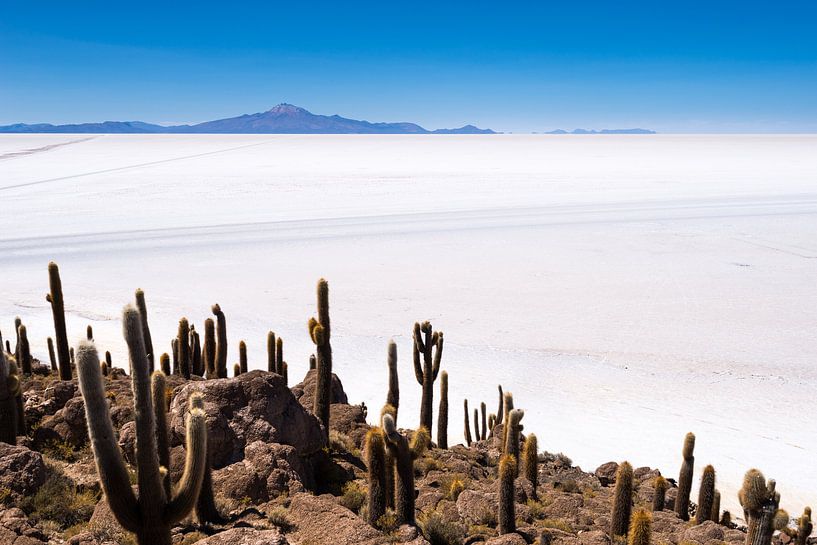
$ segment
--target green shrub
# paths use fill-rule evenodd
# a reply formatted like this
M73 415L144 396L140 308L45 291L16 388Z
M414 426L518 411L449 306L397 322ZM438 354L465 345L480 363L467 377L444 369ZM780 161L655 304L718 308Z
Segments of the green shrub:
M343 494L338 502L343 506L357 514L359 514L366 501L366 489L363 485L356 481L347 482L343 487Z
M330 430L329 437L329 447L332 452L341 453L348 453L354 455L352 456L360 457L361 453L354 441L348 436L335 430Z
M419 527L424 537L429 541L431 545L456 545L460 544L465 536L465 531L460 525L455 523L446 521L437 511L427 514L421 514L418 520Z
M294 527L294 526L289 517L287 510L281 507L276 507L268 513L268 518L269 522L276 526L284 533L291 531Z
M398 520L395 511L391 509L387 509L385 514L381 516L378 520L376 524L377 528L385 533L395 532L399 526Z
M53 472L47 479L43 486L32 496L23 501L21 507L34 521L52 521L62 528L66 528L89 520L99 499L98 495L89 491L78 493L74 482L60 472Z

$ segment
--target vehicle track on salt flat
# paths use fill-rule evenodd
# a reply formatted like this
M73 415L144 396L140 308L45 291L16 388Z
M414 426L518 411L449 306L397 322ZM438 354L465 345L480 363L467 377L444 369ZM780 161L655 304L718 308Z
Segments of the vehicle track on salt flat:
M9 160L28 156L39 153L50 151L62 147L70 145L89 141L98 138L99 134L94 136L51 144L37 148L30 148L28 149L0 154L0 161L5 160Z

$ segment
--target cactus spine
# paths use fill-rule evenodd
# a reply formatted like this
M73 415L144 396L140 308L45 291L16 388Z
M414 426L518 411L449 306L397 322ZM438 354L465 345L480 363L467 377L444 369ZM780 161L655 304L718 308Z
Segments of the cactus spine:
M21 324L18 329L19 341L18 364L21 368L23 374L28 375L32 374L32 360L26 326Z
M770 479L767 483L762 473L756 469L750 469L745 475L742 487L738 496L745 513L748 529L745 541L745 545L769 545L774 531L784 528L788 520L788 515L783 511L778 509L780 498L779 493L775 492L775 481Z
M204 361L205 371L205 378L210 379L218 378L217 377L215 362L216 347L215 332L215 327L214 322L211 318L207 318L204 323L205 330L204 345L202 355Z
M472 441L472 437L470 427L470 421L469 416L468 403L467 399L464 399L464 437L466 442L466 446L470 447Z
M448 447L447 439L448 419L448 375L446 371L443 371L440 380L440 399L437 432L437 439L438 447L442 449L447 449Z
M239 342L239 364L241 373L246 373L248 369L247 364L247 349L246 344L243 340Z
M59 269L56 263L50 262L48 266L50 291L46 296L46 300L51 304L57 345L60 379L69 381L72 377L71 366L71 360L66 330L64 306L61 282L59 273Z
M632 505L633 483L633 469L629 462L624 461L619 467L616 474L616 480L611 518L611 526L610 535L613 540L617 536L626 536L629 526Z
M426 428L421 428L416 431L410 444L405 436L398 432L392 415L384 414L382 420L385 442L395 461L395 502L397 517L401 524L415 525L415 499L414 476L414 460L421 456L428 446L430 439L429 433Z
M678 490L675 502L675 513L683 520L689 520L689 507L694 465L694 453L695 437L693 433L688 433L685 437L682 453L683 457L683 462L680 470L678 482Z
M651 528L652 516L647 510L640 509L633 514L629 528L628 545L650 545L651 537Z
M499 514L498 519L499 525L498 529L500 535L512 533L516 531L515 514L515 493L514 480L518 469L516 459L512 456L506 454L501 457L499 464Z
M661 511L664 509L666 494L669 484L667 480L662 475L655 478L654 484L653 507L653 511Z
M18 420L16 399L20 390L20 382L16 372L16 365L8 361L2 349L0 347L0 442L4 442L12 445L16 445L17 428ZM0 339L0 346L2 343L2 339Z
M155 364L154 350L148 322L148 316L146 306L144 291L140 288L135 291L135 299L136 307L139 312L144 342L149 364L149 368L150 372L153 372Z
M803 514L798 520L798 525L796 541L796 545L806 545L808 537L811 535L813 528L811 517L811 507L805 507Z
M51 337L47 337L47 344L51 368L52 372L57 370L57 362L56 357L53 340Z
M711 518L714 504L715 492L715 471L713 465L707 465L703 471L701 483L699 490L698 505L696 515L696 524L701 524Z
M213 304L211 311L216 316L217 328L217 342L215 350L216 374L218 378L227 378L227 343L226 320L225 316L219 304Z
M387 359L388 373L388 381L389 385L386 403L394 407L394 416L396 422L399 408L399 380L397 370L397 344L392 340L390 340L388 346L388 355Z
M317 358L317 375L314 408L314 412L323 426L325 436L328 441L331 395L332 359L332 353L330 341L331 332L329 311L328 284L326 280L322 278L317 283L317 304L318 318L310 317L308 327L311 339L316 346Z
M531 483L533 492L533 499L536 500L538 496L537 492L538 482L538 444L537 437L531 433L527 437L524 443L522 459L523 465L524 477Z
M178 356L181 373L184 378L189 380L191 376L191 372L190 335L190 328L188 320L183 317L179 322L177 342L177 346Z
M100 481L112 512L123 528L136 534L139 545L171 545L170 528L193 509L201 487L205 467L207 438L205 416L201 409L191 408L187 421L186 440L187 456L183 475L172 497L166 496L158 455L155 413L155 403L165 404L165 398L153 399L149 374L149 365L142 334L139 312L130 305L123 312L123 330L129 351L136 424L136 461L139 491L138 498L132 490L129 475L116 441L98 363L98 355L93 343L85 341L80 344L78 365L80 390L85 402L86 418Z
M438 375L443 347L443 335L442 331L434 332L430 322L426 321L421 324L415 323L413 333L413 360L416 380L422 387L420 425L430 431L432 427L433 417L433 384ZM420 359L421 353L423 358L422 365Z
M385 448L382 431L376 427L370 429L365 436L364 451L365 461L367 468L368 490L368 523L374 527L386 511L386 471Z

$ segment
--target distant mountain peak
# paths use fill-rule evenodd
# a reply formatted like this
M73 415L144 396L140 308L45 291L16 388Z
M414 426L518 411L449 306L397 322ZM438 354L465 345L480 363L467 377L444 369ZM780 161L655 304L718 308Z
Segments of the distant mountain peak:
M310 112L303 108L287 103L281 103L269 109L267 113L276 114L300 114L304 113L306 114L310 114Z

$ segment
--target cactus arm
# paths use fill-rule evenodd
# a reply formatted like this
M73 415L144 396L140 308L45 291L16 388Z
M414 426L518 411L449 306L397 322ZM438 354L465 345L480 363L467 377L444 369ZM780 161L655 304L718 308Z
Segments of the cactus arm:
M148 324L148 319L144 291L141 289L136 289L135 296L136 306L139 312L141 321L143 337L151 372L153 371L155 363L155 359L152 341Z
M420 338L419 324L415 322L415 326L413 338L413 363L415 375L418 384L422 385L424 380L423 370L421 365L420 356L422 341Z
M388 346L388 354L389 386L386 403L394 407L395 411L395 417L399 407L399 379L397 371L397 344L392 340L390 340Z
M157 441L158 459L160 466L167 470L163 476L162 480L166 499L170 498L171 492L171 481L169 473L170 455L170 451L167 428L166 397L166 381L164 373L157 371L152 374L151 390L152 401L153 399L154 414L156 422L156 433Z
M119 448L111 421L102 378L98 364L98 356L93 342L82 341L79 346L78 371L79 385L84 401L88 429L100 482L110 507L118 522L128 531L135 532L140 528L140 514L136 497L131 486L130 479Z
M440 369L440 365L441 357L443 349L443 333L439 332L436 344L436 349L434 357L433 364L432 381L436 380Z
M498 384L499 400L498 407L498 411L496 414L496 420L495 425L502 424L504 415L504 396L502 386Z
M207 462L207 438L206 417L204 411L200 408L195 407L189 413L186 429L186 458L184 472L176 489L174 496L165 509L163 519L166 524L172 524L182 519L190 513L196 504L202 485ZM190 403L192 407L195 402L191 399Z

